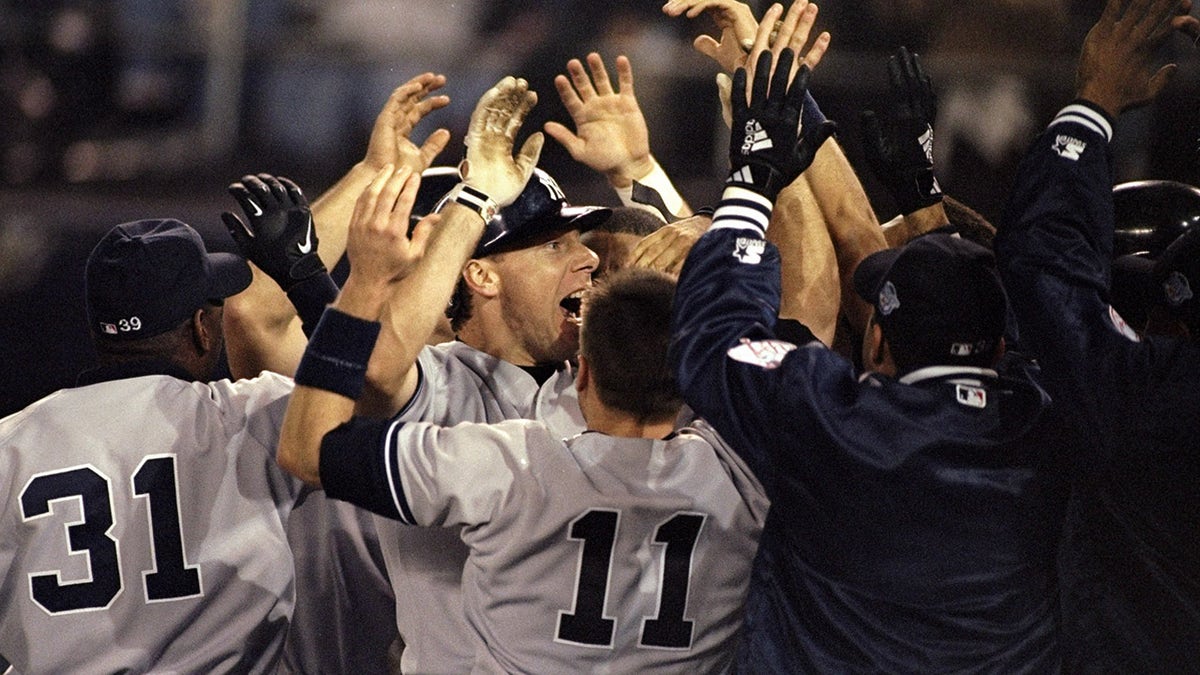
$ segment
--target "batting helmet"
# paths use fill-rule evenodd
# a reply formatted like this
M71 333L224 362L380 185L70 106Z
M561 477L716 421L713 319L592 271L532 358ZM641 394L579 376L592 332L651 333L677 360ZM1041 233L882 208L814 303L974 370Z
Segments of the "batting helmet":
M1113 197L1115 210L1114 257L1143 252L1154 260L1181 235L1200 223L1200 188L1174 181L1158 180L1147 180L1122 183L1113 188Z
M569 205L561 189L553 178L544 171L535 168L533 174L516 200L503 208L485 225L484 231L473 257L477 258L520 247L535 237L550 233L571 230L587 231L608 218L612 209L592 206L573 207Z

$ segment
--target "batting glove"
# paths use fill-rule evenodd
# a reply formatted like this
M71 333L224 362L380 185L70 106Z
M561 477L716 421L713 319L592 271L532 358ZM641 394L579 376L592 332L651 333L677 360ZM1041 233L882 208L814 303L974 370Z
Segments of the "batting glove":
M933 172L933 123L937 113L937 102L930 78L923 70L917 56L901 46L896 55L889 57L888 67L890 87L895 103L883 122L874 111L866 110L861 115L864 151L877 177L883 182L904 215L942 201L942 192Z
M269 276L286 292L302 282L328 272L317 254L318 240L309 206L299 187L286 178L277 178L268 174L258 174L258 176L246 176L228 187L228 191L238 202L246 216L246 222L230 211L222 213L222 219L243 255Z
M742 94L746 86L747 74L745 68L738 68L733 79L732 123L730 149L731 171L727 183L754 191L773 201L781 190L793 182L812 162L819 147L836 129L833 123L825 122L804 130L801 136L800 122L810 71L807 65L802 66L789 88L788 78L794 58L791 48L781 51L773 78L771 74L772 53L765 51L759 54L749 103Z

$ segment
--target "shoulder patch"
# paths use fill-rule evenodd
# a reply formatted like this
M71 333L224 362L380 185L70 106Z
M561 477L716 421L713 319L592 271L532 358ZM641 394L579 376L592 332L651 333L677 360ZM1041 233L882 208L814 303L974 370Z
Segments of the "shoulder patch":
M1110 304L1108 310L1110 322L1119 333L1131 341L1136 342L1140 342L1141 338L1126 322Z
M758 366L766 370L776 369L788 353L797 348L796 344L780 340L763 340L753 341L743 338L738 345L730 349L727 353L730 358L740 362Z

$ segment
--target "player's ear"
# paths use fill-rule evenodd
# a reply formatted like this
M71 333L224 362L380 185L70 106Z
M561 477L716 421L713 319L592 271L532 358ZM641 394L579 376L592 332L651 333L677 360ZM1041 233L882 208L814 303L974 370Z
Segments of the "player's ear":
M214 308L204 306L195 311L191 320L191 331L193 346L198 354L204 355L219 347L221 341L218 333L220 329L220 317Z
M500 291L500 280L498 272L492 261L485 259L473 259L468 261L463 270L463 277L469 289L473 292L487 298L495 297Z
M581 354L578 357L578 364L574 381L577 392L582 392L587 390L590 385L590 367L585 356Z

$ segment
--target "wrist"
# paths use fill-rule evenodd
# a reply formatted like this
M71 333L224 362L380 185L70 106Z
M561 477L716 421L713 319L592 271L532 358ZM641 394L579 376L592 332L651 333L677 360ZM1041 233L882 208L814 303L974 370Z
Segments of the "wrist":
M364 320L329 307L323 315L308 344L295 376L295 384L332 392L356 400L365 386L366 369L381 327L378 322Z
M626 164L606 172L606 176L611 186L618 189L631 187L634 180L646 184L644 179L657 170L662 170L651 154L646 156L632 160Z
M336 299L331 306L344 314L366 321L377 321L380 316L393 288L392 284L386 279L366 279L352 271L342 288Z
M498 213L500 206L484 191L463 182L456 185L443 198L435 210L440 213L446 206L453 205L460 206L471 211L480 217L486 223Z

